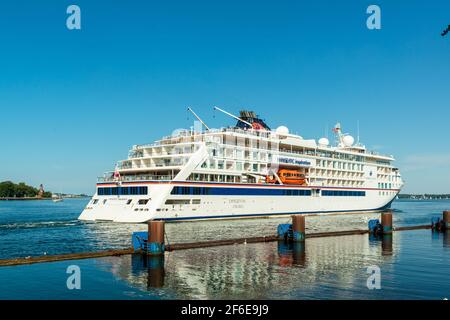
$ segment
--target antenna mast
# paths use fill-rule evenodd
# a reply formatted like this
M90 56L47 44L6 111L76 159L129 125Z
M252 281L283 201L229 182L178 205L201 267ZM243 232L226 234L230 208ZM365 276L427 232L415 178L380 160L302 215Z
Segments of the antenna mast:
M360 143L360 133L359 120L357 120L357 145L361 144Z
M202 119L189 107L186 109L191 112L202 124L204 127L205 125L205 127L209 132L210 128L202 121Z
M343 140L343 136L341 128L341 125L338 121L332 130L335 134L337 139L338 145L338 146L342 146L344 145Z
M216 106L215 105L214 110L222 111L221 112L233 118L246 124L250 126L250 128L253 128L253 125L250 123L236 116L234 116L234 115L223 110Z

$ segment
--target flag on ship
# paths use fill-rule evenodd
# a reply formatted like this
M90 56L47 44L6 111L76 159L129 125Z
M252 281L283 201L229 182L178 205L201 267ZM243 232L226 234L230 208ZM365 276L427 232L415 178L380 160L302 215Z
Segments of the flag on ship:
M335 133L338 133L339 132L341 128L340 127L340 123L337 123L333 129L331 130Z
M118 169L118 167L116 164L115 168L114 175L113 175L115 179L119 180L121 176L120 177L120 173Z

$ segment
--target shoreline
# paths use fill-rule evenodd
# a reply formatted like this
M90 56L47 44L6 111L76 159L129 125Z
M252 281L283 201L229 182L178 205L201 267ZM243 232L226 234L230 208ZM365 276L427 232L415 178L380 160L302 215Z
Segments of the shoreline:
M38 201L51 200L54 198L43 198L31 197L17 198L13 197L9 198L1 198L0 196L0 201ZM63 199L86 199L91 197L63 197Z
M52 200L52 198L46 198L28 197L19 198L15 197L7 197L5 198L0 198L0 201L24 201L41 200Z

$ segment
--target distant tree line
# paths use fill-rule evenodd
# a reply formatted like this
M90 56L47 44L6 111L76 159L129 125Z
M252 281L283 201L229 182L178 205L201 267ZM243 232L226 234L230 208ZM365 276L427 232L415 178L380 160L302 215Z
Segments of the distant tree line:
M10 181L0 182L0 198L13 198L36 197L39 193L39 189L27 185L23 182L16 184ZM51 198L53 193L49 192L44 192L42 196L45 198Z
M450 199L450 194L400 194L398 195L399 199Z

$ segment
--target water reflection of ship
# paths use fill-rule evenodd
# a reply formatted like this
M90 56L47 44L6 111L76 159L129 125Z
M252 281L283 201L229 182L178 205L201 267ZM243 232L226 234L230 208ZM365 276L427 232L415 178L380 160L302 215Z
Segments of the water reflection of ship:
M292 242L278 241L278 245L279 265L282 266L295 266L306 267L306 251L305 242Z
M138 276L143 273L145 279L145 272L147 275L147 288L162 288L164 285L164 278L165 274L164 265L164 256L147 256L140 254L132 254L131 259L132 268L131 270L133 274Z
M133 286L149 290L153 288L161 288L164 286L165 272L165 261L164 256L153 257L140 254L131 254L133 255L128 255L116 257L108 257L100 259L102 262L101 267L107 270L117 277L126 281Z
M347 236L336 238L317 238L307 239L306 244L264 243L176 251L165 254L165 261L152 260L138 255L110 259L112 272L132 285L148 291L163 287L170 292L176 292L176 298L213 299L244 295L250 299L267 298L272 290L289 295L292 290L313 290L323 277L332 274L333 281L341 283L343 287L360 286L361 276L365 279L367 266L375 264L382 267L387 255L392 254L392 237L370 241L366 234L360 236Z
M369 241L375 244L379 242L381 242L381 246L382 252L381 250L382 255L387 256L389 256L393 254L393 234L386 234L382 235L369 235Z
M441 242L442 240L442 244L444 248L450 248L450 239L449 232L442 232L432 231L431 234L432 240L435 242Z

